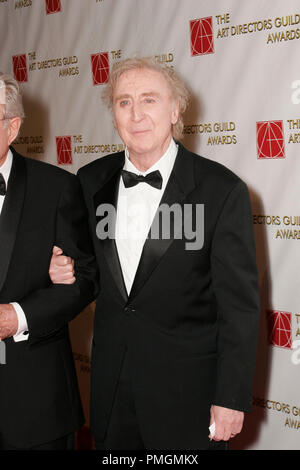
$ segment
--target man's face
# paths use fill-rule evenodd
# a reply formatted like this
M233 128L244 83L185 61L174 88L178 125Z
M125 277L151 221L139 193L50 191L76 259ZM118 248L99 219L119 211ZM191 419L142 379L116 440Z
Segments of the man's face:
M3 118L3 110L1 104L0 106L0 157L0 165L1 167L4 162L9 148L10 143L9 142L9 128L7 125L7 121L2 120Z
M172 124L176 124L178 117L178 103L171 97L171 93L166 79L160 72L146 68L144 69L135 69L123 73L118 80L115 87L113 97L113 108L115 125L121 138L127 147L131 158L140 159L144 157L151 161L155 162L164 154L168 147L172 136Z
M18 133L21 124L21 120L19 117L15 117L8 120L7 121L3 120L4 115L3 108L0 104L0 167L2 166L6 158L10 145L16 137Z

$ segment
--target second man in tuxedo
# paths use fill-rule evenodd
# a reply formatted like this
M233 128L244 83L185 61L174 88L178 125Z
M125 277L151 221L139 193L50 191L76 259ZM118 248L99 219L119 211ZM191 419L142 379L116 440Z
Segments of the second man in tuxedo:
M2 359L0 366L0 450L61 450L74 448L74 432L81 427L84 421L67 324L94 298L96 290L96 269L87 227L86 212L80 186L75 176L53 166L21 156L11 145L18 134L23 116L22 102L18 83L9 75L0 72L0 294L0 332ZM49 275L49 266L54 245L59 245L65 253L74 259L76 282L68 285L52 285Z

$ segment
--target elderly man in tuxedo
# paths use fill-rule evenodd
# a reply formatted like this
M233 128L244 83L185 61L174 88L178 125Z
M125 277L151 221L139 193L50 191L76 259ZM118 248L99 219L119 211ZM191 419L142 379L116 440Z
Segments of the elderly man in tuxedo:
M79 175L89 213L89 223L100 273L100 292L96 305L92 352L91 397L91 426L98 449L225 449L229 440L242 430L244 413L251 410L253 373L255 364L259 311L255 249L250 202L247 187L239 177L220 164L192 153L183 147L179 141L183 126L182 119L188 100L188 91L173 70L146 58L122 60L113 67L104 98L112 109L115 126L126 147L126 151L106 156L80 169ZM54 256L53 282L60 282L63 270Z
M68 331L68 324L95 296L97 271L86 223L86 212L80 186L76 177L51 165L23 157L10 146L17 137L24 114L18 82L8 75L0 72L0 332L2 359L0 366L0 450L12 450L25 449L38 450L73 449L74 433L83 424L84 420ZM63 252L73 257L76 282L72 278L65 282L70 285L52 285L49 275L49 265L55 243L60 245ZM54 248L55 253L62 252Z

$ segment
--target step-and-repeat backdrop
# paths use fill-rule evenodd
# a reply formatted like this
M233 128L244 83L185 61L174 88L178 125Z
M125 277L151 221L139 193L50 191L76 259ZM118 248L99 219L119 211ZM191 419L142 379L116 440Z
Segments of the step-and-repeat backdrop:
M300 449L300 443L300 222L300 66L300 0L33 0L0 0L0 70L14 74L22 86L26 118L14 147L23 154L61 167L73 173L92 160L123 149L123 145L114 128L110 114L101 101L101 93L114 63L131 55L154 56L176 70L186 81L192 95L191 105L185 116L184 146L199 154L222 163L238 174L249 186L253 210L253 223L256 237L261 299L261 324L256 372L253 394L253 414L247 415L243 434L232 441L232 449ZM89 390L90 351L93 317L93 305L71 323L73 349L88 424L89 418L88 400Z

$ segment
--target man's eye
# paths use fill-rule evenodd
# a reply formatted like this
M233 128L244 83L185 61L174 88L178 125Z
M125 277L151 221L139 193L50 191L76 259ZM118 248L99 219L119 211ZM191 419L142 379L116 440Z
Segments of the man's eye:
M147 103L154 103L155 100L152 98L146 98L145 101Z
M127 100L123 100L121 101L120 102L120 106L125 106L129 104L129 101Z

